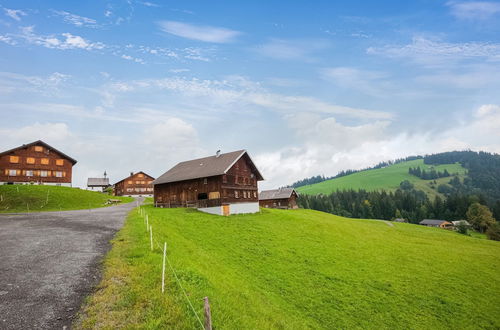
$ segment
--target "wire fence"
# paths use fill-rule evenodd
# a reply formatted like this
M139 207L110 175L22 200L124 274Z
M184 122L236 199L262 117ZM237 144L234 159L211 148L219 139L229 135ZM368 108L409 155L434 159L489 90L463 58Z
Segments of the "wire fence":
M137 202L138 212L141 217L142 218L146 228L146 233L148 234L150 241L150 250L153 251L155 246L159 249L163 251L162 268L162 293L164 292L165 280L165 264L167 264L172 274L186 301L194 315L202 330L203 329L212 329L211 322L210 309L208 303L208 299L209 298L205 297L205 322L203 322L199 314L196 310L179 278L167 255L167 243L164 239L163 246L161 245L161 241L153 232L153 228L149 221L149 215L145 210L142 205ZM206 314L208 309L208 315Z

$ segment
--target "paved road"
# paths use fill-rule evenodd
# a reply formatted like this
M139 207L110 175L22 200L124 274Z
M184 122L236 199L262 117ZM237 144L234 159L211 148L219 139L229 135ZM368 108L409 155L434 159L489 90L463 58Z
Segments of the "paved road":
M99 281L99 262L110 247L109 241L122 226L126 215L137 203L132 203L99 209L87 210L7 215L0 215L0 329L61 329L65 326L69 328L85 296L89 294L92 288Z

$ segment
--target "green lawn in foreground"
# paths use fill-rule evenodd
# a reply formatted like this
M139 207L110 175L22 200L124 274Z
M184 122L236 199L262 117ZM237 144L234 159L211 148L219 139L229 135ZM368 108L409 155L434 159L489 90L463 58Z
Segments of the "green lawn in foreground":
M214 329L297 329L318 328L425 329L452 329L483 328L498 329L500 325L500 243L461 235L451 231L395 222L393 228L383 221L349 219L311 210L263 210L261 214L220 217L186 209L156 209L146 206L156 242L168 241L168 256L198 313L202 315L203 297L208 296L211 304ZM113 247L104 262L104 276L94 295L89 298L76 328L109 328L194 329L198 325L168 267L166 294L160 294L162 251L155 245L154 253L149 251L149 242L143 221L134 210L113 242Z
M310 185L297 188L297 192L305 194L328 194L340 190L355 189L353 190L364 189L369 191L380 190L393 190L397 189L402 181L407 180L413 183L416 189L422 190L432 196L438 195L437 190L432 189L429 184L432 180L423 180L408 173L408 168L420 166L421 169L429 170L433 167L437 171L444 171L445 169L451 174L458 173L462 180L467 170L459 164L448 164L433 166L424 164L422 159L404 162L379 169L368 170ZM437 185L448 183L451 178L436 179Z
M103 207L108 199L119 199L124 202L131 202L134 198L111 196L103 193L62 186L38 185L0 185L0 213L23 212L34 212L49 211L72 210Z

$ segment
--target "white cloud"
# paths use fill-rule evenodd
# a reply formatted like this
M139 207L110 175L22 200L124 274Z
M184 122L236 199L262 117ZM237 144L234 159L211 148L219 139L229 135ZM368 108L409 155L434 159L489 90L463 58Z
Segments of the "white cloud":
M77 15L64 11L60 11L52 10L55 14L62 17L64 22L78 27L94 27L92 28L98 27L97 20L86 17Z
M18 43L10 37L8 36L0 35L0 41L10 45L15 45Z
M293 40L271 39L270 41L255 48L258 53L264 56L276 59L291 60L313 60L313 56L314 52L322 50L329 47L329 42L322 39L303 39Z
M135 63L145 64L145 61L143 59L139 58L133 57L129 55L122 54L121 57L122 58L127 60L137 62Z
M329 103L312 97L287 95L272 93L265 89L257 83L248 80L242 77L234 76L224 80L200 80L195 78L191 79L176 77L161 79L140 80L129 82L116 83L107 87L109 93L121 92L126 88L126 92L146 90L150 92L155 88L161 90L172 92L177 96L182 95L189 104L196 108L202 103L205 112L211 109L218 112L225 111L242 111L242 109L249 109L249 111L269 111L287 114L301 112L305 109L310 112L326 114L333 114L366 120L373 119L391 119L393 115L388 112L348 107Z
M7 144L18 144L29 143L38 140L42 140L48 143L59 143L72 137L68 127L66 123L38 123L20 128L14 128L0 129L0 135L4 136L8 142L3 144L5 149Z
M231 30L226 28L209 26L196 25L173 21L162 21L158 23L161 30L167 33L181 37L199 41L214 43L226 43L233 42L241 34L239 31Z
M21 10L17 10L5 8L3 8L6 15L13 19L17 21L19 21L21 20L21 16L27 16L27 13Z
M446 87L450 88L469 89L482 89L493 88L500 84L500 69L498 66L490 65L481 65L479 66L468 67L463 66L455 70L437 70L429 74L420 75L415 78L415 81L422 84L435 86L441 88Z
M43 94L53 96L59 93L62 85L72 77L69 75L55 72L47 76L29 76L8 72L0 72L0 95L3 94L16 92L39 92Z
M367 54L373 54L396 58L411 58L418 62L424 63L439 62L445 63L453 59L459 60L468 59L477 59L500 60L500 44L496 43L478 42L454 43L443 42L438 40L433 40L423 37L414 37L411 43L406 45L388 45L381 47L371 47L367 49Z
M500 3L496 2L478 1L450 1L445 4L450 7L451 14L456 17L460 19L473 20L484 20L489 19L498 14L500 14Z
M64 50L72 49L95 50L99 50L105 48L104 44L100 42L91 42L87 40L80 36L74 35L70 33L62 33L61 36L53 35L44 36L42 35L37 35L34 31L34 26L30 26L26 27L23 27L21 37L25 39L29 43L39 45L44 47L49 48Z

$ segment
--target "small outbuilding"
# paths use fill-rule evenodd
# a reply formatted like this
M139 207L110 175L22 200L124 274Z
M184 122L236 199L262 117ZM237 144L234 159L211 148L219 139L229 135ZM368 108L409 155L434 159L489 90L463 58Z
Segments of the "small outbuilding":
M259 203L261 207L270 208L290 209L294 209L298 208L297 201L298 195L294 188L280 188L278 189L261 191L259 194Z
M264 179L245 149L221 154L219 150L215 155L207 157L181 162L153 181L155 207L192 207L204 212L220 215L226 215L242 213L252 213L259 212L258 192L257 183Z
M445 220L429 219L425 219L421 221L420 220L419 224L422 225L429 227L437 227L445 229L448 229L452 227L453 225L452 223Z
M94 190L94 188L101 189L99 190L103 191L110 186L109 182L109 178L107 178L107 174L105 170L104 175L104 177L100 178L88 178L87 183L87 188Z
M396 222L403 223L408 223L408 220L403 218L397 218L392 221Z

